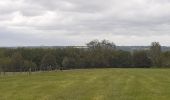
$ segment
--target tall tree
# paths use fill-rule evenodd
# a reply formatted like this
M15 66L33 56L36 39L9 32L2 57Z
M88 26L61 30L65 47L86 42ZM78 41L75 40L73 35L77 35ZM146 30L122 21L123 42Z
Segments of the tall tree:
M161 54L161 44L160 46L159 42L152 42L151 45L150 50L150 54L152 62L154 67L161 67L162 63Z
M112 57L111 53L116 51L116 45L114 43L107 40L101 40L103 41L96 40L94 40L88 43L87 44L88 49L89 53L88 58L90 62L90 66L95 67L109 67L113 64L110 63L111 57L112 59L111 55Z
M4 57L6 58L0 58L0 73L3 72L5 76L5 72L10 71L10 69L11 59L8 57Z
M17 52L13 54L11 58L11 63L13 71L18 71L22 72L24 60L22 56L19 52Z
M74 58L70 57L64 57L63 61L62 62L62 66L66 69L68 69L75 68L76 64L76 62Z
M32 70L30 71L35 71L37 67L37 66L34 62L26 60L25 59L23 66L25 71L29 71L30 68Z
M90 41L90 42L86 44L88 48L94 49L98 48L96 49L116 49L116 45L114 43L107 40L103 40L101 41L97 40L94 40Z
M51 53L47 53L43 58L41 62L41 70L53 70L57 68L57 65L55 55L54 57Z
M170 51L165 51L167 52L163 52L162 55L162 67L165 67L170 68Z
M30 72L29 73L30 76L31 72L32 71L36 71L34 70L38 67L37 66L34 62L26 60L25 59L24 63L23 67L24 65L24 71Z
M133 54L133 61L132 59L133 63L134 68L135 67L146 68L147 66L147 68L151 66L151 61L148 56L146 51L134 51Z

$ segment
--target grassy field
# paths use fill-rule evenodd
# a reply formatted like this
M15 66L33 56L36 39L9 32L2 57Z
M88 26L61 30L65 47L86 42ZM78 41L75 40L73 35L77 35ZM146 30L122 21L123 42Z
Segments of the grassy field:
M92 69L90 70L73 70L61 72L51 72L39 73L35 73L30 76L26 75L4 76L0 76L0 100L170 100L170 69Z

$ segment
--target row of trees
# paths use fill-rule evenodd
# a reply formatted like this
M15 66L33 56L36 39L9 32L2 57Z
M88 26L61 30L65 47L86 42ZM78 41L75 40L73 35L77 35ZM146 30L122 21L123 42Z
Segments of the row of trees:
M159 43L157 42L153 42L149 50L144 50L129 52L116 49L116 45L113 43L106 40L98 41L99 40L94 40L88 43L87 44L87 48L77 48L73 47L63 48L53 48L49 49L41 48L19 48L15 49L3 48L0 49L0 72L4 72L8 71L12 72L33 71L46 71L60 69L65 69L96 68L126 68L135 67L139 68L162 67L170 67L170 51L166 52L161 52L161 47Z

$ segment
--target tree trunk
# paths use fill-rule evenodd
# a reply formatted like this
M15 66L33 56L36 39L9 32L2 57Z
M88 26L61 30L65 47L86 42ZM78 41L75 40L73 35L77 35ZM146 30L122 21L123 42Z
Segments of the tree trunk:
M5 76L5 73L7 72L3 71L3 75Z
M31 68L29 68L29 75L31 75Z
M22 68L20 68L20 73L22 73Z

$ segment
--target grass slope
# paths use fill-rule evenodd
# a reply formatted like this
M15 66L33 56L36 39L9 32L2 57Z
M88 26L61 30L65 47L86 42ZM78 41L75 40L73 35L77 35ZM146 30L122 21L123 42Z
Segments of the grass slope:
M170 69L92 69L90 70L75 70L60 72L38 73L30 76L26 75L6 76L0 77L0 100L170 100Z

